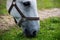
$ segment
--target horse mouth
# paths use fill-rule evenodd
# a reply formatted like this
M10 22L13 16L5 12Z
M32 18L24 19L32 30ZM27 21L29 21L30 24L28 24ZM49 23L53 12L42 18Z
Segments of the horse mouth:
M26 31L24 32L26 37L36 37L36 31L33 31L32 35L31 32L27 31L29 30L24 30Z

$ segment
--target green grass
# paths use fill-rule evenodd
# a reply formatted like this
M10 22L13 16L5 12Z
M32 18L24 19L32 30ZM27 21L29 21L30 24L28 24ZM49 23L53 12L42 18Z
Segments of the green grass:
M37 0L38 5L38 9L44 9L55 8L60 8L60 0Z
M6 5L6 0L0 0L0 15L3 14L7 14Z
M8 31L0 35L0 40L60 40L60 18L58 17L52 17L54 18L49 18L42 21L40 21L40 26L41 24L40 29L40 30L35 38L28 38L23 35L22 34L22 30L16 27L17 28L13 28L9 30L11 31Z

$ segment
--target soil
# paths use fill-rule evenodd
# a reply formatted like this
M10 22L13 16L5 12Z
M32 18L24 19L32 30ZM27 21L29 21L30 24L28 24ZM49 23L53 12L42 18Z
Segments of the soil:
M54 9L49 9L39 10L39 14L40 20L47 19L45 18L52 17L56 17L54 16L60 17L60 8L52 8Z
M2 30L6 30L15 25L14 19L9 15L1 15L0 18L0 29Z

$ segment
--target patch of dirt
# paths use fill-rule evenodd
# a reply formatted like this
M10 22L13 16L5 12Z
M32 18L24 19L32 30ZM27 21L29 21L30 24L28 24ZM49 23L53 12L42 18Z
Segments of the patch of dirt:
M49 17L54 17L55 16L60 17L60 8L51 8L53 9L49 9L39 10L39 16L41 20L45 19Z
M14 19L9 15L5 16L7 15L2 15L4 16L0 16L0 30L7 30L8 29L14 25L15 25Z

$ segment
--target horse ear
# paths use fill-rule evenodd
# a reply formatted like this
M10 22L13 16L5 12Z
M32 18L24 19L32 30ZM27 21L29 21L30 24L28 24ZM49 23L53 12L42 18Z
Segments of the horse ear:
M26 1L28 2L23 2L23 5L26 6L30 6L30 4L31 6L30 1Z

